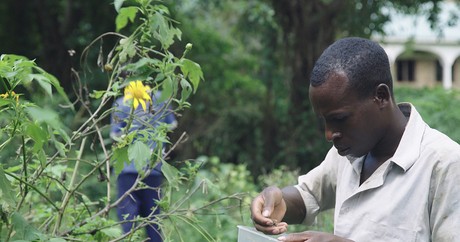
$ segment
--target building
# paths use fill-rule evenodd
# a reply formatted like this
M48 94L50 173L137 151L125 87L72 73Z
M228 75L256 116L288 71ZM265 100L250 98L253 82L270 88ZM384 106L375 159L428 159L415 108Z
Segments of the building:
M393 75L396 85L407 85L417 87L430 87L438 85L442 85L445 89L456 88L460 90L460 6L453 1L447 1L440 3L441 11L439 14L439 28L431 28L426 15L405 15L394 12L390 13L391 18L391 22L384 27L385 36L376 35L372 38L379 42L386 51L392 67ZM423 11L427 12L432 7L426 4Z

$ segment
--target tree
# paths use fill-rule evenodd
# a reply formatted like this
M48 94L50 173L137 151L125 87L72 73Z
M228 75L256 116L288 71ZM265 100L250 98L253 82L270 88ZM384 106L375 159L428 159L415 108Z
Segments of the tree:
M389 8L406 13L422 12L435 24L440 1L385 1L297 0L287 1L271 0L223 1L209 0L193 1L176 1L175 13L181 24L185 26L183 38L198 44L192 56L202 64L210 84L205 86L203 91L194 97L194 103L203 108L190 110L184 114L180 127L191 132L187 148L179 150L178 154L192 156L200 154L216 154L223 162L247 163L254 175L264 172L261 167L268 170L281 164L285 164L291 167L301 166L306 172L320 162L330 145L325 142L320 127L310 107L308 96L308 84L309 74L316 60L325 48L339 37L350 36L370 37L372 33L382 33L384 24L390 20ZM421 7L425 3L434 3L426 7Z
M84 54L96 47L96 53L105 57L102 61L105 90L96 90L81 86L76 92L77 97L75 101L67 96L58 79L24 56L9 54L0 55L0 85L4 90L0 95L0 153L4 161L0 167L0 241L54 241L75 240L102 241L139 240L137 231L152 223L162 223L172 217L191 221L194 213L179 209L187 201L187 197L177 202L170 197L187 180L195 174L195 163L180 171L165 161L174 145L167 151L161 148L163 143L171 143L166 135L170 130L167 125L149 126L142 130L131 130L132 120L140 118L133 113L139 103L151 101L148 91L162 90L159 102L175 103L174 113L191 106L186 100L196 91L203 76L200 65L185 56L192 48L192 43L182 46L182 54L177 57L169 51L169 47L180 37L181 33L169 16L167 7L152 0L113 1L118 14L115 21L117 32L103 33L87 46ZM162 172L166 179L164 196L158 203L163 212L158 216L152 213L147 218L133 219L137 223L131 232L122 235L118 229L119 223L109 216L109 212L135 189L155 189L144 185L142 179L159 163L163 163ZM113 145L106 144L107 130L103 122L113 110L104 108L112 98L119 96L126 85L132 87L133 93L125 95L126 102L130 108L127 125L121 130L122 135L116 138ZM112 196L112 172L119 173L127 161L135 161L139 174L135 183L129 190L118 198ZM105 193L94 197L89 186L91 178L105 183ZM64 119L68 116L76 117L80 115L86 119L74 129ZM98 44L104 39L115 39L115 45L108 49L102 49ZM209 242L213 237L205 232L203 227L194 225L195 229L205 236ZM160 116L170 111L161 109L148 111ZM129 25L132 30L126 35L119 32ZM75 82L80 84L80 73L75 71ZM77 101L81 105L82 111L74 112ZM151 150L147 143L153 140L157 145ZM104 190L101 182L96 189ZM146 87L141 83L148 83L152 89Z
M306 159L299 156L299 147L312 142L311 140L319 137L305 135L309 129L308 125L316 122L314 117L310 115L300 115L311 112L308 96L308 81L315 62L323 51L328 46L338 38L350 36L370 37L374 32L383 34L383 27L391 18L389 9L412 14L418 13L425 14L435 29L437 25L440 0L398 1L352 0L348 1L338 0L297 0L287 1L271 0L270 2L274 9L277 21L281 27L286 56L285 63L289 70L290 76L287 81L289 85L289 109L290 123L289 127L293 127L290 144L294 153L294 159Z
M72 92L71 68L79 69L79 56L86 45L100 33L114 31L113 20L117 14L111 6L112 1L108 0L100 1L85 0L81 1L61 0L3 0L0 9L0 25L4 27L0 31L0 36L2 40L1 53L13 53L25 56L31 59L36 59L38 64L46 70L57 77L66 91Z

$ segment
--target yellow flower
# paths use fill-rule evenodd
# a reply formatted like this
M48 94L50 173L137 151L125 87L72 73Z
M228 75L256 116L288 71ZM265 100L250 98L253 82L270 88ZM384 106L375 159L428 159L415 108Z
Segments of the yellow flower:
M18 102L19 97L18 93L17 95L14 91L11 91L11 96L16 99L16 102ZM0 94L0 97L4 99L8 98L10 94L7 92L3 94Z
M144 111L146 111L146 101L152 102L151 98L149 94L150 88L148 85L144 86L142 82L140 81L133 81L129 83L129 84L125 89L124 94L124 98L123 100L124 102L130 99L133 99L133 106L136 110L140 102Z

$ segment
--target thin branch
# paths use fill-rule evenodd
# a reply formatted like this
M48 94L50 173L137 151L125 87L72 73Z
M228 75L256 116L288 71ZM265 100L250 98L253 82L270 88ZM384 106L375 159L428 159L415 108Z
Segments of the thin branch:
M7 171L4 171L6 175L8 175L13 178L28 186L34 190L41 196L46 199L49 203L50 204L57 210L55 211L59 211L59 209L50 199L37 188L33 185L28 182L27 182L20 178L15 175L14 174Z
M77 172L79 171L80 159L81 159L86 142L86 137L82 139L82 141L75 165L71 179L69 186L69 190L66 193L61 205L60 210L58 214L54 229L53 234L57 234L56 233L59 228L61 224L62 218L64 216L65 210L72 195L74 191L75 191L73 187L75 183L76 177Z

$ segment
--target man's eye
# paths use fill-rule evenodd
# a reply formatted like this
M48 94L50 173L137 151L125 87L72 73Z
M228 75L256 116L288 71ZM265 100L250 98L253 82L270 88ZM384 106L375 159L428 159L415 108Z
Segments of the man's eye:
M336 116L338 117L334 117L332 120L336 122L342 122L346 120L346 117L344 116Z

